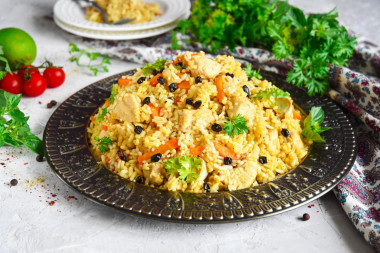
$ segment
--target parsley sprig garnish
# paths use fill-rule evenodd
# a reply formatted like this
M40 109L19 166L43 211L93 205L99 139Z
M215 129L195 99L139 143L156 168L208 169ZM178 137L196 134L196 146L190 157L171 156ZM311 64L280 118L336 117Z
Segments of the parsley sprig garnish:
M0 46L0 80L2 80L6 74L8 71L8 73L12 73L12 72L9 65L8 61L4 56L4 54L2 46Z
M272 96L274 98L286 97L285 98L291 97L290 96L290 94L278 88L268 88L270 89L262 90L261 90L257 93L250 96L251 99L267 99L271 101Z
M236 135L238 135L243 134L248 132L247 121L241 114L239 114L234 118L228 118L229 120L230 121L226 122L225 121L224 128L225 133L231 137L233 137Z
M113 85L112 87L111 94L109 98L109 103L112 104L114 103L115 98L117 94L116 85Z
M105 117L107 113L107 108L103 108L100 114L99 113L97 119L96 117L96 122L100 122Z
M306 17L302 10L291 5L285 1L272 1L264 0L246 1L224 0L198 0L193 3L192 14L189 19L179 22L176 31L182 33L191 32L197 39L212 52L216 52L226 46L233 52L238 44L247 47L258 46L272 51L276 59L285 59L293 64L293 69L287 73L287 81L298 86L306 87L309 95L324 94L329 86L328 80L329 64L347 66L348 59L352 57L356 41L354 37L350 38L345 28L339 25L338 16L336 9L324 14L312 14ZM173 45L178 48L178 39L173 39Z
M323 109L320 107L312 107L310 111L308 116L305 118L304 123L304 127L301 133L305 137L315 142L325 142L324 138L319 134L327 130L331 129L331 127L322 127L321 124L323 123L325 115Z
M104 153L110 150L109 145L113 144L112 143L112 141L109 137L105 136L102 138L100 138L96 136L95 139L97 142L97 146L98 144L99 150L103 153Z
M72 56L68 59L72 62L74 62L80 67L87 67L96 76L100 70L101 71L108 72L108 65L112 64L107 56L103 56L99 62L98 58L102 55L101 54L97 52L93 52L89 49L84 50L80 50L77 45L73 43L69 43L69 54ZM85 57L86 59L82 58Z
M181 157L177 157L169 159L165 162L164 167L167 170L168 174L178 173L178 178L189 183L190 183L196 180L199 176L199 174L197 170L201 167L201 159L195 156L190 157L186 155L185 155Z
M256 70L251 68L253 67L252 66L250 63L246 65L244 69L247 75L247 77L253 79L251 78L262 79L262 76L258 73L260 73L260 69Z
M29 117L25 116L23 112L19 110L18 105L21 99L21 94L15 95L9 93L4 91L5 90L0 90L0 147L6 145L10 145L16 147L21 147L21 144L25 145L27 148L36 153L42 155L44 154L43 149L43 145L41 140L31 132L29 125L27 123Z
M163 70L167 61L168 60L162 59L157 59L154 64L150 63L147 63L142 69L142 73L145 75L152 73L154 70L159 71L159 72Z

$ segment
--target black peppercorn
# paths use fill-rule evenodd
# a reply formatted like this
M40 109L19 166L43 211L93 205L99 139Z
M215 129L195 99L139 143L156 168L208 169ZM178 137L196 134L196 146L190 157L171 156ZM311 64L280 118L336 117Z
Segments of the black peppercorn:
M162 155L161 153L156 153L158 154L154 154L151 158L151 162L157 162L161 159Z
M262 164L266 164L267 162L267 157L265 156L260 156L259 158L259 162Z
M212 123L211 129L216 132L218 132L222 131L222 128L219 124L215 123L213 125Z
M281 132L284 137L289 137L290 135L289 131L286 129L282 129Z
M18 184L18 180L16 179L12 179L10 182L11 187L12 186L16 186Z
M206 192L210 192L210 186L206 183L204 183L203 187L205 191Z
M193 105L194 102L193 99L189 98L187 99L186 100L186 104L191 105Z
M136 183L142 183L143 181L141 176L139 176L141 175L137 176L136 181Z
M245 85L243 86L243 90L247 95L248 98L250 95L250 91L247 85Z
M143 101L143 105L148 104L151 102L150 99L150 97L145 97Z
M157 78L158 84L159 82L162 86L165 82L165 81L163 77L161 76Z
M169 85L169 91L171 92L175 92L178 88L176 83L173 83Z
M310 219L310 215L307 213L303 214L303 218L302 216L303 221L306 221Z
M117 153L118 157L123 161L127 162L128 160L127 156L124 151L123 152L120 148Z
M37 155L36 157L36 161L41 162L43 162L43 156L41 155Z
M230 157L225 157L224 159L224 163L225 165L229 165L232 164L232 158Z
M136 134L140 134L143 130L144 129L140 126L135 126L134 131Z
M202 78L199 76L195 78L195 83L197 84L198 83L202 83Z
M193 107L196 109L200 108L201 104L202 106L202 102L203 101L199 100L195 102L194 101Z
M229 76L232 78L234 78L234 74L230 72L228 72L224 75Z
M146 77L140 77L137 81L138 84L140 84L146 80Z

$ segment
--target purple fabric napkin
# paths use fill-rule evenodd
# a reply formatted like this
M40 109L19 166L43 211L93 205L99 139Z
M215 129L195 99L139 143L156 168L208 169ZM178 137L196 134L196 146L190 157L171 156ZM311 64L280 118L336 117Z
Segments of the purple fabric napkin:
M350 62L349 67L331 66L329 78L331 89L326 94L344 109L348 114L357 133L358 153L355 164L350 172L333 191L349 218L364 238L376 251L380 252L380 119L380 69L380 51L377 46L362 39L358 39L358 45L355 50L354 56ZM170 34L165 34L160 36L141 40L129 41L99 41L83 39L85 44L104 54L131 62L143 64L161 58L171 59L182 51L170 50ZM247 48L239 47L234 51L222 50L217 54L228 54L251 61L256 67L286 75L291 66L288 62L274 59L273 54L269 51L257 48ZM186 51L208 50L196 42L195 44L182 44Z

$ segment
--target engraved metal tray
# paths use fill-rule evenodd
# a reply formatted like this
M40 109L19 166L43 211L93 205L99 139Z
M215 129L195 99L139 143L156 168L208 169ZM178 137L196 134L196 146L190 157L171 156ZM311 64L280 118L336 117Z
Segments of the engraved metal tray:
M356 141L354 131L344 112L327 97L308 97L304 90L284 82L284 77L270 72L262 72L263 77L272 82L277 86L291 93L292 98L299 107L307 113L312 106L322 106L325 112L325 124L333 128L323 133L326 143L320 144L313 144L311 151L304 161L293 170L273 181L254 187L233 191L226 191L215 193L189 193L175 192L153 188L127 180L107 170L104 166L99 164L90 151L88 146L86 129L91 116L110 94L112 86L122 75L133 75L133 70L109 77L87 86L70 97L59 106L48 121L44 134L44 149L47 161L55 173L67 184L89 199L105 206L130 214L168 221L194 223L208 223L236 221L259 218L276 214L295 208L323 195L333 188L349 171L353 165L356 154Z

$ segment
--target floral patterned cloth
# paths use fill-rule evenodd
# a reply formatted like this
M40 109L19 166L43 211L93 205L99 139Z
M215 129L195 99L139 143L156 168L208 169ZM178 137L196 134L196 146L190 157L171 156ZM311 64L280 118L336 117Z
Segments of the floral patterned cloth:
M376 251L380 252L380 119L380 80L376 77L380 77L380 51L374 44L358 39L358 45L348 67L331 66L329 78L331 87L327 95L343 108L348 113L357 132L358 148L358 153L355 164L349 174L339 184L334 191L344 210L355 226L369 244L373 246ZM170 50L170 34L165 34L160 36L141 40L129 41L98 41L83 39L84 44L92 47L103 54L119 58L124 60L143 64L161 58L171 59L183 51ZM222 50L217 54L229 54L252 62L254 66L286 75L291 67L289 62L276 60L270 51L254 48L247 48L239 47L234 52ZM193 44L182 44L183 48L189 51L208 50L198 43Z

